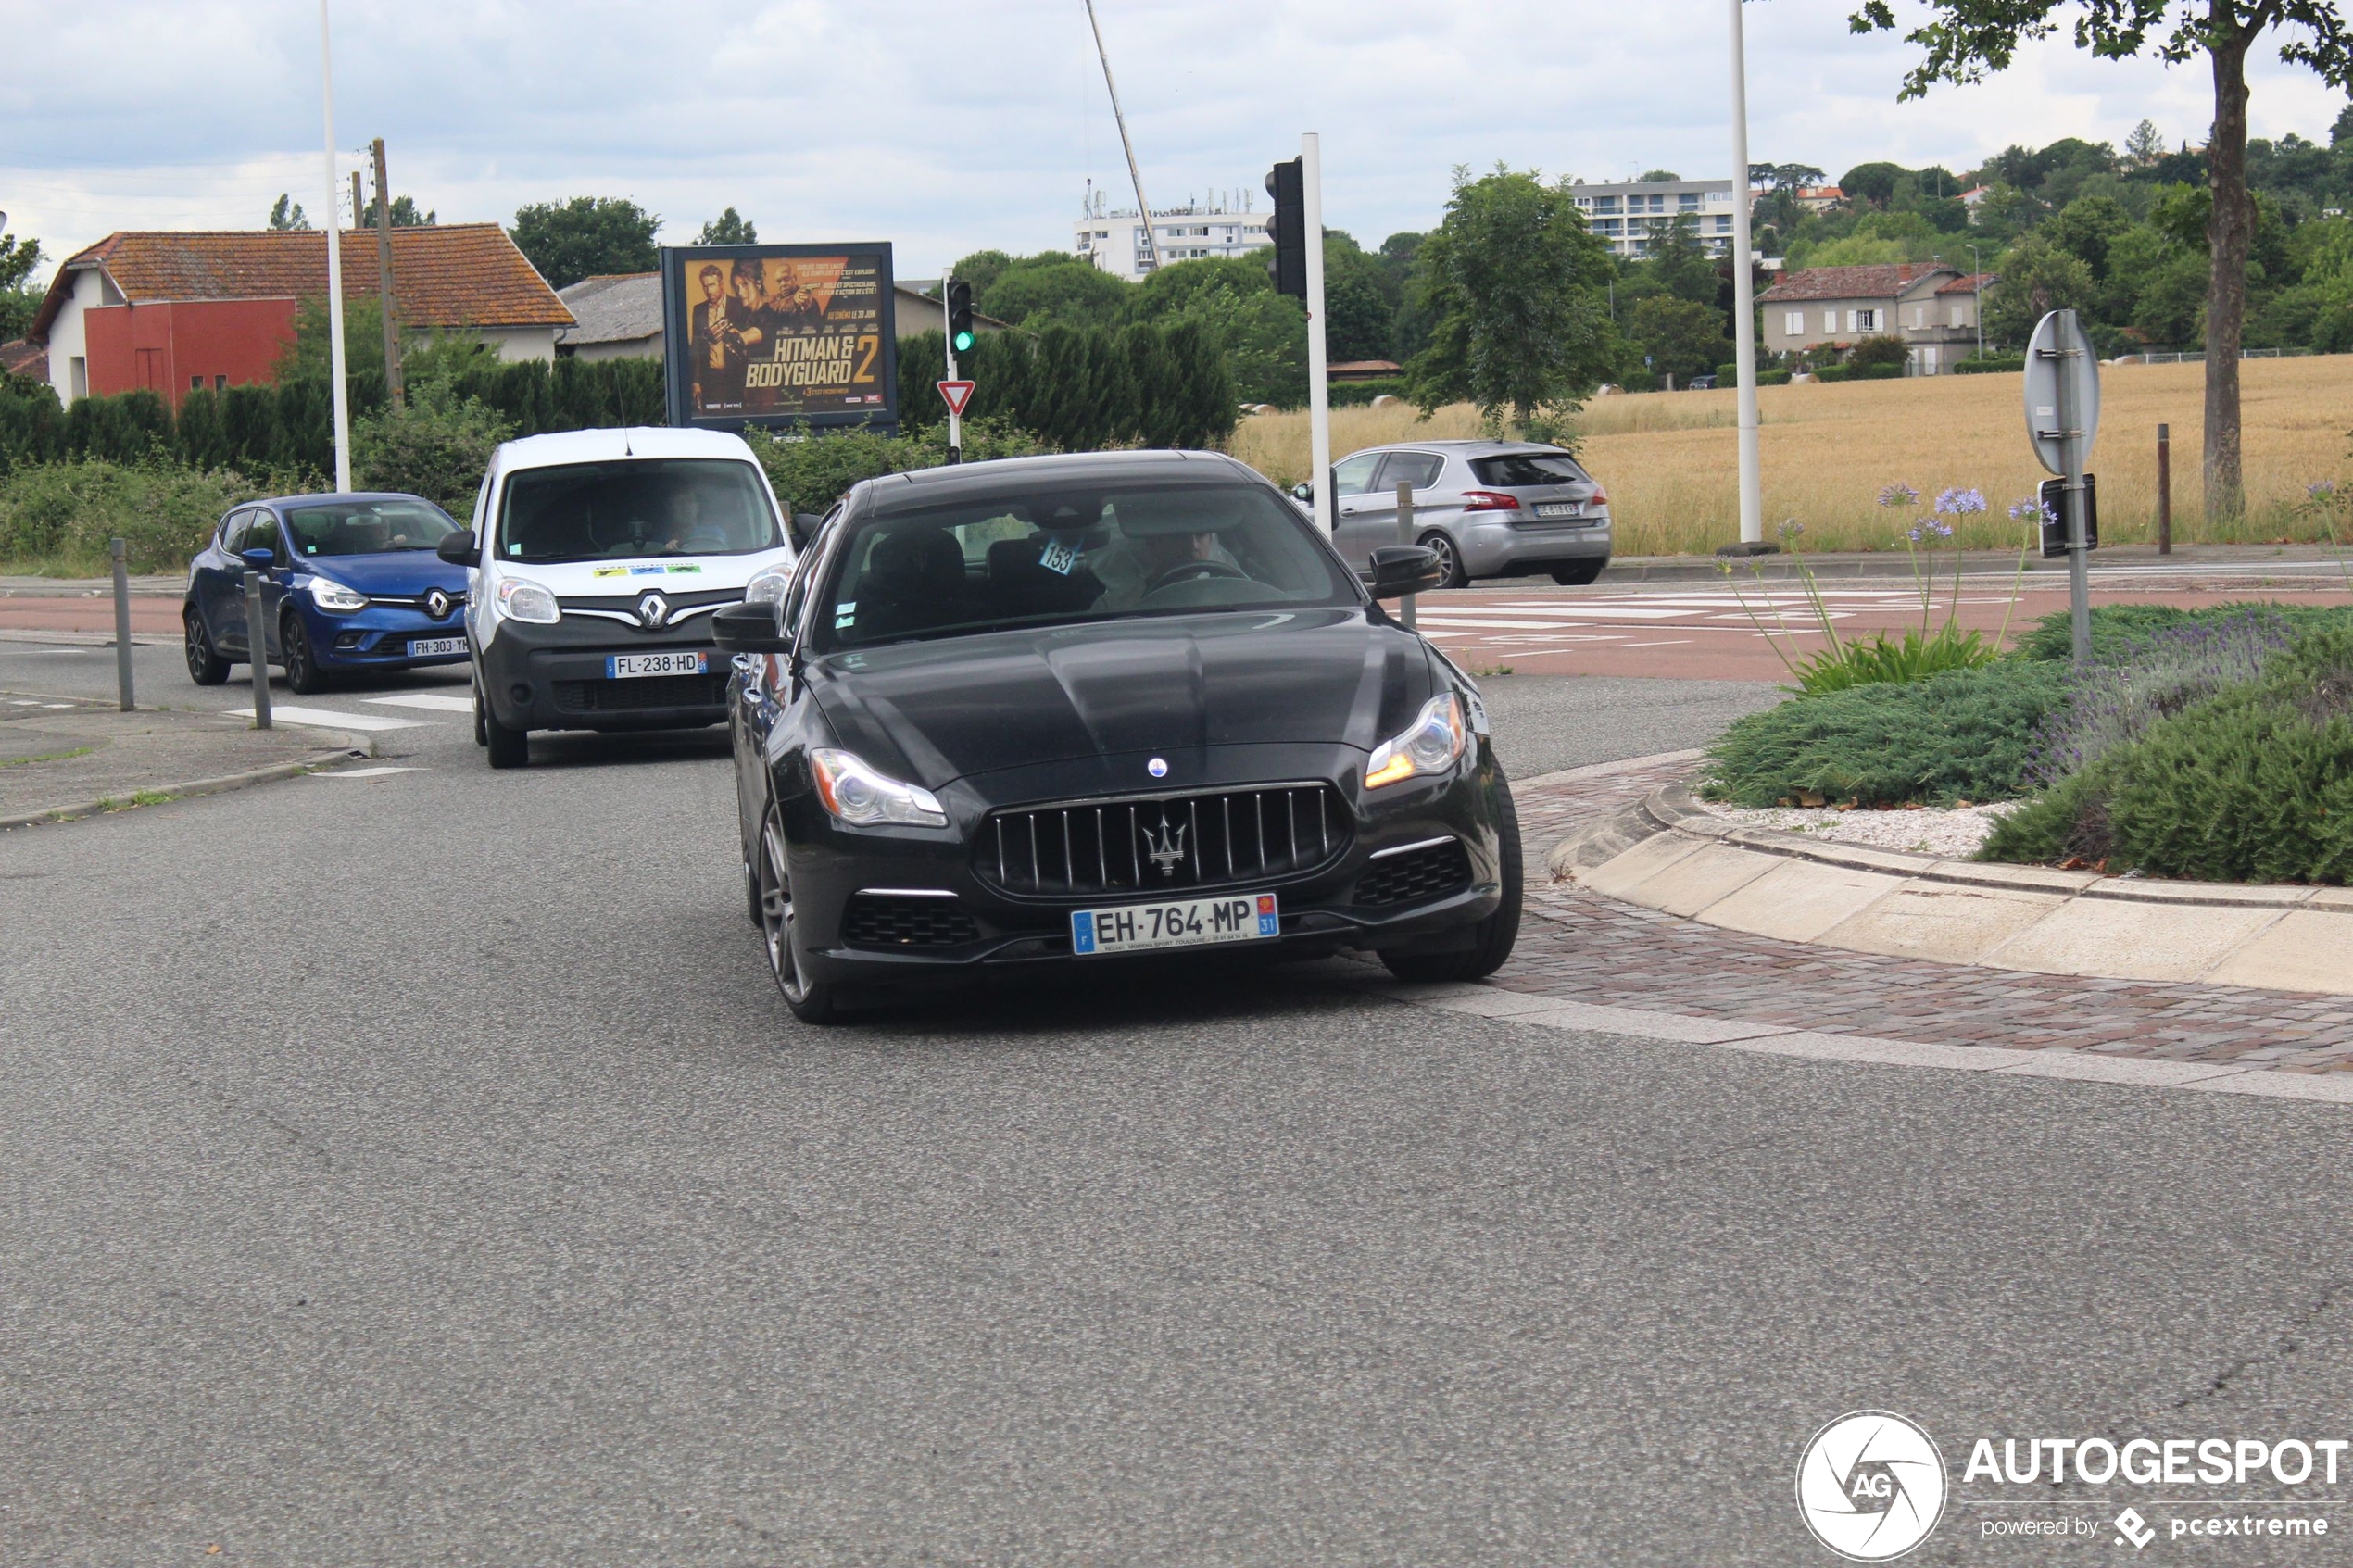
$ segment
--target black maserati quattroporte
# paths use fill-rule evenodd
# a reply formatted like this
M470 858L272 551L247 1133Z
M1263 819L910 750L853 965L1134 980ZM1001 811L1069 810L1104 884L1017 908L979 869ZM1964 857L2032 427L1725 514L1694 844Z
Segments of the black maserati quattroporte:
M1472 681L1378 602L1436 584L1438 561L1416 546L1377 551L1365 584L1282 493L1237 461L1210 453L1131 452L988 462L872 480L851 489L804 551L784 601L729 608L713 618L718 646L737 655L730 704L748 902L784 997L803 1021L825 1022L854 992L1062 967L1310 957L1365 948L1411 980L1464 980L1490 974L1509 956L1520 917L1520 847L1513 805Z

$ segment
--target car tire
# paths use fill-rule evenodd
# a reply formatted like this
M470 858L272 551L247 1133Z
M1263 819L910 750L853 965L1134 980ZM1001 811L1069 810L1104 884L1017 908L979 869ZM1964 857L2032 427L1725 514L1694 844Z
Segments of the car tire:
M1422 954L1380 952L1381 961L1398 980L1417 983L1461 983L1485 979L1504 966L1515 946L1521 917L1523 879L1520 833L1508 783L1499 767L1496 771L1499 858L1501 862L1502 899L1496 910L1477 925L1473 944L1467 950Z
M298 695L314 695L327 690L331 682L320 666L298 612L289 610L281 619L281 651L289 690Z
M479 683L475 681L471 687L473 705L473 723L474 744L479 747L486 747L488 744L484 701Z
M186 663L192 682L200 686L215 686L225 683L231 671L231 661L220 655L213 646L198 614L192 608L182 612Z
M1550 575L1557 584L1574 586L1591 585L1597 581L1607 563L1607 558L1596 558L1575 562L1552 569Z
M522 769L529 765L528 731L504 725L484 700L480 709L480 722L484 744L487 751L489 765L495 770Z
M1443 576L1438 586L1442 589L1457 589L1466 586L1470 580L1458 548L1451 538L1441 531L1433 530L1422 535L1418 542L1422 546L1433 550L1439 557Z
M779 817L773 806L762 821L755 876L762 941L773 979L794 1016L805 1024L824 1025L836 1022L839 1014L839 988L835 983L808 979L802 972L790 887L787 858Z

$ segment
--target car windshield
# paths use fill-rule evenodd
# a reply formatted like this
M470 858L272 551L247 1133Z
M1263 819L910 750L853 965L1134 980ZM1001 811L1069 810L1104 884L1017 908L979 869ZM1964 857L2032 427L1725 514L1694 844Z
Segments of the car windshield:
M1588 476L1566 452L1521 452L1471 459L1471 468L1481 484L1500 488L1536 487L1591 482Z
M1265 486L1223 481L1182 483L1155 479L1023 488L992 497L857 520L835 550L829 587L812 630L812 646L822 650L1035 624L1230 609L1355 604L1358 590L1292 506Z
M289 509L285 522L299 558L345 557L402 551L430 551L457 526L440 508L422 499L403 498L357 502L336 502Z
M496 549L500 558L521 562L547 563L606 558L739 554L776 547L782 541L774 510L751 464L740 460L645 458L528 469L516 471L506 482Z

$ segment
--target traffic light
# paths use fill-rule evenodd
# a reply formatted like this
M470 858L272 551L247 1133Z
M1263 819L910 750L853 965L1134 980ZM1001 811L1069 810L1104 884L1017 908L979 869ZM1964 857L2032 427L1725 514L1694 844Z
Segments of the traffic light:
M1307 263L1302 160L1295 158L1275 165L1265 181L1275 209L1264 228L1273 241L1273 256L1266 267L1278 293L1307 298Z
M950 338L953 350L959 353L969 351L975 342L971 284L962 280L951 280L947 294L947 317Z

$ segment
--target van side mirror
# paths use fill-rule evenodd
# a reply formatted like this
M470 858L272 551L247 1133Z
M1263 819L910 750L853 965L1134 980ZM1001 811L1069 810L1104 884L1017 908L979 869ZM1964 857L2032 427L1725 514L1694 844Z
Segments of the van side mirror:
M475 565L480 551L476 534L472 530L460 529L443 536L436 545L436 554L440 559L452 565L470 566Z
M819 514L798 512L792 514L789 529L790 536L797 549L805 550L814 538L824 519Z
M774 600L728 606L715 612L711 619L712 638L720 649L728 653L770 654L788 652L792 644L781 626L780 608Z
M1437 552L1420 546L1379 546L1371 553L1369 571L1364 575L1373 597L1384 599L1433 591L1441 585L1446 575Z

